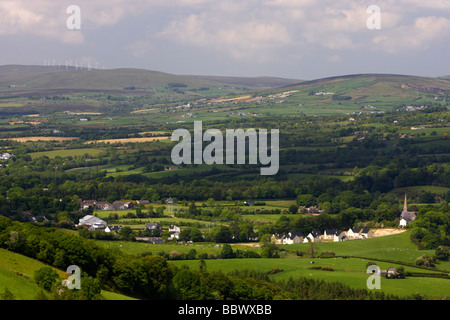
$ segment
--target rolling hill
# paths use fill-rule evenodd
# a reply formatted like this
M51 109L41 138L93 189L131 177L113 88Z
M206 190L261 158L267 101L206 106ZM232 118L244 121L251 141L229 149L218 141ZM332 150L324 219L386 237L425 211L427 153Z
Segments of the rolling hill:
M408 91L416 91L424 93L430 93L445 94L450 92L450 82L444 77L433 78L429 77L423 77L407 75L385 74L357 74L353 75L347 75L331 77L302 82L285 86L281 89L292 90L301 90L314 89L314 91L328 91L328 89L334 89L335 94L353 93L357 96L368 95L396 94L403 95Z
M56 89L122 90L126 88L134 87L137 90L145 90L158 87L173 86L187 87L196 89L204 87L217 87L226 85L233 86L240 86L252 88L271 88L299 82L299 80L266 77L254 78L224 77L192 76L182 76L162 72L138 69L124 68L107 70L93 69L89 70L63 66L59 67L29 66L15 65L9 65L5 66L0 66L0 90L23 90Z

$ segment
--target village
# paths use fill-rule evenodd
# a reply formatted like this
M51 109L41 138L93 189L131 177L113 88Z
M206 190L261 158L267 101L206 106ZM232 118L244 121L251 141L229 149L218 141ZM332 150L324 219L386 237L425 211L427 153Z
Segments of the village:
M415 220L418 212L408 211L407 198L405 193L404 204L399 223L398 228L386 230L382 229L373 230L370 228L359 228L353 227L346 230L329 229L321 230L314 230L306 234L299 232L289 232L285 234L271 234L271 243L278 245L287 245L300 243L321 242L336 242L352 240L368 239L379 236L383 236L405 231L407 225ZM86 200L79 199L80 206L80 210L84 210L89 208L100 211L127 210L139 207L143 208L151 203L147 200L123 201L114 201L112 204L106 201ZM92 214L88 214L79 220L77 228L86 228L90 231L103 231L107 233L113 232L118 233L122 230L122 225L110 225L105 221ZM139 236L134 238L137 241L158 244L165 244L163 237L162 239L163 228L157 223L145 223L139 230ZM167 229L168 234L167 241L179 240L181 230L179 226L172 224ZM307 207L303 206L298 206L298 214L315 215L323 214L323 211L314 206ZM179 206L174 203L172 198L166 198L165 203L170 207L168 211L172 211L172 206ZM248 241L252 242L260 240L257 238L249 238ZM245 201L245 205L251 205L254 201ZM192 244L192 241L187 241L186 244Z

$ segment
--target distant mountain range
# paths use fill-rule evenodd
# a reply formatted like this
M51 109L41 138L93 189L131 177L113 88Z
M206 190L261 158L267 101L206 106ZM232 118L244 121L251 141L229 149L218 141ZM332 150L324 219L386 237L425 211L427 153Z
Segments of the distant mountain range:
M105 70L69 67L62 66L58 67L11 65L0 66L0 89L11 89L15 90L22 89L96 89L119 90L126 88L134 87L136 90L163 87L176 84L192 88L227 86L235 86L257 89L264 89L278 87L300 82L301 80L277 78L273 77L231 77L188 75L177 75L161 72L130 68Z
M435 78L406 75L384 74L361 74L337 76L307 81L274 77L238 77L191 75L176 75L162 72L129 68L105 70L68 67L62 66L37 66L8 65L0 67L0 92L32 92L44 90L118 90L122 91L131 88L136 91L143 91L166 87L178 87L192 89L227 87L243 88L255 92L268 92L275 89L282 88L286 91L300 89L315 92L322 90L332 91L336 94L351 93L353 97L378 96L388 95L402 97L406 95L410 96L415 92L435 94L450 94L450 76L444 76Z

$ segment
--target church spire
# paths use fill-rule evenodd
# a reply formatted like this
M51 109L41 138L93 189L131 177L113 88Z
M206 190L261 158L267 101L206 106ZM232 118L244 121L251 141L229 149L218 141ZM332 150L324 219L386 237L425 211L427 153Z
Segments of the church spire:
M407 212L408 211L407 204L407 196L405 192L405 196L404 203L403 212Z

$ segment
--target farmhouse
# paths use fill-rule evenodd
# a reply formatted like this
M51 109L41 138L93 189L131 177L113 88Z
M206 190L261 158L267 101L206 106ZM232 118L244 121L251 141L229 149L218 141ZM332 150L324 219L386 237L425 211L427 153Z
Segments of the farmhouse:
M122 210L129 209L134 207L134 204L132 202L128 201L114 201L113 204L112 204L115 210Z
M88 209L90 207L95 208L95 206L97 202L96 200L83 200L79 199L80 203L80 209Z
M156 223L145 223L145 230L148 230L152 231L157 230L162 231L162 228Z
M100 202L96 202L94 206L96 210L113 210L114 208L114 206L108 202L104 201L98 201Z
M156 237L138 237L137 236L136 241L148 242L154 244L164 244L164 240L162 238Z
M300 206L298 210L299 213L310 214L322 214L324 211L317 208L318 207L312 206L310 207Z
M170 238L172 239L174 238L179 239L180 229L179 227L175 225L171 225L169 228L169 233L171 234Z
M121 231L122 227L123 226L117 225L115 226L108 226L105 228L105 232L110 233L108 232L113 232L117 233Z

